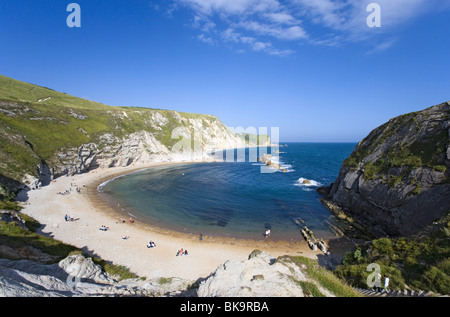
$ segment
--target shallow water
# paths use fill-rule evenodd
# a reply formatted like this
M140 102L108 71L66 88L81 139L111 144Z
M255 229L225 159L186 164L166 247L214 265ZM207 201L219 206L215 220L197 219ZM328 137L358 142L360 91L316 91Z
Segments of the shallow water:
M329 224L339 225L338 220L321 204L315 188L328 185L336 179L342 162L355 147L356 143L288 143L279 149L278 160L274 157L286 172L261 173L263 165L254 159L259 150L271 151L264 149L246 149L245 161L186 164L155 167L117 178L101 186L100 191L108 196L110 203L124 213L146 223L160 227L186 233L250 239L263 239L263 233L270 227L272 240L296 240L300 238L299 225L306 225L313 230L316 236L326 239L333 237L334 233ZM215 157L221 157L223 153L217 152Z

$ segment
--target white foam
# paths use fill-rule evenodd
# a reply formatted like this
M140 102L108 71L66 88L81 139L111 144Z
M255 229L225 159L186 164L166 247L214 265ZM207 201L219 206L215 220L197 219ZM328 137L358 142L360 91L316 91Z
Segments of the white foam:
M314 189L311 187L319 187L323 185L321 183L311 179L308 179L301 177L296 181L297 182L293 185L302 187L303 190L310 191Z

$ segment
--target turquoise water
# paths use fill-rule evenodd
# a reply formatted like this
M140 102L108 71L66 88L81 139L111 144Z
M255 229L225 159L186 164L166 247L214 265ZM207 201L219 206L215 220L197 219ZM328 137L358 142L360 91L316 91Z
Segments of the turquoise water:
M261 164L253 159L261 154L256 148L246 150L245 161L188 164L156 167L117 178L101 186L102 195L108 195L110 201L127 215L131 215L139 221L160 227L187 233L251 239L261 239L266 229L270 227L272 240L288 240L301 238L298 225L293 221L300 218L318 237L327 238L334 236L329 224L339 225L338 221L319 201L320 197L315 190L318 186L327 186L336 179L342 162L354 149L356 143L289 143L279 149L279 162L286 172L261 173ZM310 180L310 184L303 184L304 179ZM221 157L224 153L218 152L215 157Z

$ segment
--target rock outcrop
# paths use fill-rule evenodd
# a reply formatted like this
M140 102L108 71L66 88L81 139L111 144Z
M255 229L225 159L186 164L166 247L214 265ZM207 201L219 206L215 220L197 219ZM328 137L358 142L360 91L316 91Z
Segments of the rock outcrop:
M162 283L159 278L151 279L131 279L118 281L104 273L98 265L94 264L91 258L86 258L81 255L72 255L58 263L50 265L42 264L27 260L13 261L0 258L0 297L64 297L109 296L144 296L148 297L157 296L176 296L180 294L190 296L191 292L189 288L192 282L177 278L165 279Z
M276 259L266 252L255 250L249 256L248 260L244 261L230 260L220 265L210 277L201 283L196 294L201 297L300 297L311 296L311 292L303 290L302 283L308 283L315 286L322 295L333 297L334 295L328 290L323 287L316 281L310 278L301 267L296 264L288 257L283 257Z
M304 296L302 289L294 280L306 280L305 274L301 272L298 267L289 262L278 261L265 252L253 252L247 261L230 260L219 266L215 272L205 281L199 286L198 293L199 297L248 297L252 296L263 297L269 296L292 297Z
M282 172L287 172L287 169L282 167L282 165L278 163L278 154L276 154L274 158L272 155L273 154L265 154L259 157L258 157L257 161L262 163L269 167Z
M92 260L81 255L72 255L56 264L46 265L27 260L13 261L0 258L0 297L74 297L97 296L148 296L169 297L175 296L192 297L299 297L312 296L311 286L319 291L321 296L334 296L331 291L326 289L317 281L309 277L302 266L297 265L288 256L276 259L269 254L255 249L250 255L248 259L244 261L230 260L219 266L214 273L202 281L190 281L177 278L162 279L143 279L137 278L119 281L105 273ZM306 284L308 289L303 288Z
M436 219L440 218L450 210L450 103L446 102L424 110L407 114L394 118L374 130L358 144L352 153L343 163L336 181L329 187L327 193L322 187L321 192L327 196L326 206L347 213L377 236L408 236L416 233Z

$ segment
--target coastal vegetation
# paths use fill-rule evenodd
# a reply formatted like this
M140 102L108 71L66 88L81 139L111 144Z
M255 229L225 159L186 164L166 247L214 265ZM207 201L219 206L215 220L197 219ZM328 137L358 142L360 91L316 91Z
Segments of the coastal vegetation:
M82 250L71 245L62 242L42 234L38 231L41 226L39 222L23 213L20 213L18 217L24 221L22 226L16 221L8 221L0 220L0 258L15 260L21 260L26 259L47 264L57 263L68 256L76 254L83 254ZM132 278L136 278L138 276L131 272L128 268L121 265L115 265L97 257L93 257L93 262L101 266L104 271L120 280Z
M354 251L348 253L334 273L356 287L367 288L367 277L372 273L366 270L369 265L375 263L381 266L381 274L390 276L390 288L395 290L408 289L430 291L442 294L450 294L450 174L450 146L448 124L450 116L450 102L445 102L428 108L396 117L371 131L355 148L349 157L343 162L338 177L331 186L321 189L322 203L340 218L351 219L351 225L370 232L372 238L359 239L365 235L361 235L355 240L366 241L358 243Z
M322 287L328 290L336 296L339 297L361 297L361 294L356 291L352 286L345 281L345 279L322 267L319 264L316 260L300 256L292 256L291 259L296 265L303 268L305 273L313 280L317 282ZM319 290L315 284L304 282L299 282L304 290L309 291L313 297L322 297L324 296Z
M423 123L425 117L422 111L418 111L393 118L388 122L375 129L364 139L359 144L353 153L343 162L343 166L356 170L361 163L364 177L369 180L373 180L378 178L385 179L390 186L394 187L408 176L414 169L423 168L429 168L445 174L447 168L442 159L442 154L447 151L448 131L444 129L437 130L437 133L424 133L425 127ZM450 117L448 112L443 113L442 121L448 121ZM372 155L377 148L384 148L376 155ZM446 181L450 180L447 174ZM435 126L439 125L436 121Z
M337 178L326 195L329 205L335 205L350 215L378 237L387 236L410 236L421 230L432 222L443 217L450 208L450 146L448 124L450 116L450 102L444 102L423 110L399 116L374 129L356 147L349 157L343 162Z
M355 250L346 254L341 265L336 268L334 274L343 279L353 286L363 288L367 288L366 280L371 272L367 272L367 266L371 263L377 263L381 269L381 274L390 277L390 290L402 290L407 288L415 290L425 290L447 295L450 294L450 213L443 218L435 222L420 234L411 237L379 238L357 246Z
M36 232L40 225L38 222L24 214L20 214L20 216L24 221L24 226L19 225L18 222L14 221L7 222L3 220L0 220L0 244L2 247L0 251L0 257L11 259L23 259L29 257L37 258L36 257L45 259L45 262L55 263L61 260L73 252L80 251L74 247L40 234Z
M183 139L183 146L196 150L195 146L199 146L202 150L215 149L235 143L241 146L267 144L269 139L268 135L253 135L247 132L235 133L221 122L216 116L207 114L196 114L169 110L138 107L111 106L76 97L47 88L23 82L0 75L0 194L2 199L8 196L14 197L17 191L32 182L38 184L45 177L48 184L49 179L64 175L80 173L96 167L101 164L109 167L129 165L141 157L146 160L171 160L170 153L179 142Z

